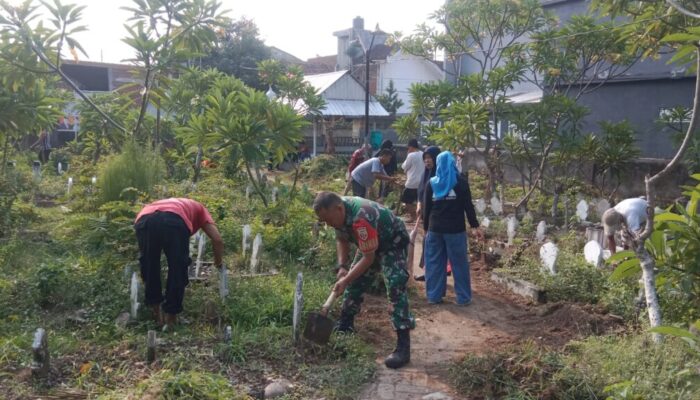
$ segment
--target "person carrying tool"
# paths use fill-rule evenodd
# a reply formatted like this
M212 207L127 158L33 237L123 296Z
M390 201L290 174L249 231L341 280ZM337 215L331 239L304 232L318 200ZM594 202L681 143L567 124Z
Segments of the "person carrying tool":
M138 242L140 257L141 275L145 285L145 302L152 309L155 320L160 326L163 322L161 316L161 302L165 317L165 324L170 330L177 323L177 314L182 312L185 287L189 284L188 268L192 260L189 254L189 238L201 228L211 240L214 252L214 263L217 268L222 268L222 258L224 246L221 236L208 210L199 202L185 198L170 198L156 201L145 206L136 217L134 228ZM165 298L162 292L160 270L161 250L166 254L168 269Z
M340 317L336 325L336 332L354 333L354 319L360 310L364 292L373 281L377 272L382 272L391 308L391 320L397 335L397 344L395 350L385 360L385 365L390 368L399 368L410 362L410 329L415 328L415 320L410 311L406 286L409 276L406 264L409 236L402 220L394 215L389 209L375 202L357 197L341 197L331 192L321 192L316 196L313 207L320 221L324 222L336 229L338 269L337 267L337 281L333 289L337 295L344 294ZM350 263L350 242L358 247L358 256L351 267Z

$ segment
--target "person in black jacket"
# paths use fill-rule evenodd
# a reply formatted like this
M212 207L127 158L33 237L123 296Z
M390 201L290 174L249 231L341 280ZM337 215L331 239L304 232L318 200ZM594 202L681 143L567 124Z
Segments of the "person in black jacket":
M432 178L426 188L423 211L423 224L427 235L425 241L426 294L429 302L434 304L441 303L446 290L446 271L444 267L449 258L452 267L457 304L466 305L471 303L472 297L467 246L465 215L477 236L482 237L472 200L469 185L466 179L458 173L453 155L448 151L444 151L437 156L436 176Z

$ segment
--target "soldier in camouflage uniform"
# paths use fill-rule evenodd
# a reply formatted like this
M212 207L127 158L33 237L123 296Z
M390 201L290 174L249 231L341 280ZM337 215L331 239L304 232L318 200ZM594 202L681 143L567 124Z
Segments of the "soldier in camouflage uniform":
M330 192L320 192L314 202L314 209L320 220L335 228L336 232L338 255L338 279L333 290L338 294L344 293L344 299L340 318L336 327L337 332L354 332L354 317L359 313L364 291L373 281L377 272L382 271L388 298L391 304L391 321L397 333L397 345L395 351L384 361L388 368L398 368L410 362L410 329L415 328L415 320L409 310L406 286L409 276L406 265L407 249L410 239L402 220L395 216L391 211L379 204L359 197L342 197ZM350 242L358 247L358 253L351 267L349 262Z

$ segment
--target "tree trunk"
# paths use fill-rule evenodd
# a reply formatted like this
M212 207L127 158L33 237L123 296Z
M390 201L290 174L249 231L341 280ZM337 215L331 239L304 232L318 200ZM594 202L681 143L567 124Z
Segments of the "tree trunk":
M250 181L254 188L256 192L262 200L266 208L268 207L268 203L266 198L262 190L257 183L247 162L244 161L245 167Z
M641 262L642 274L642 279L644 286L644 290L650 324L652 328L660 326L662 322L662 319L658 297L655 285L655 278L654 274L655 264L654 260L644 246L644 240L640 243L635 243L635 253ZM652 336L655 343L660 343L662 340L662 336L655 332Z
M327 124L324 124L323 134L325 138L325 153L330 155L336 153L333 135L333 127L328 125L335 123L331 121Z
M2 174L4 175L6 172L7 161L7 157L9 146L9 133L6 133L5 140L3 148L2 167Z

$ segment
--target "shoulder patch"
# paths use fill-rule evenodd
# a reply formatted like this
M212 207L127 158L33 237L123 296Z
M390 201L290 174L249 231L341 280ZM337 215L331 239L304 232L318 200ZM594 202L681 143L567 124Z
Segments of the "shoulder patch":
M366 253L374 251L377 249L379 244L378 239L378 232L366 219L361 219L353 224L353 232L357 242L357 244L361 252Z

